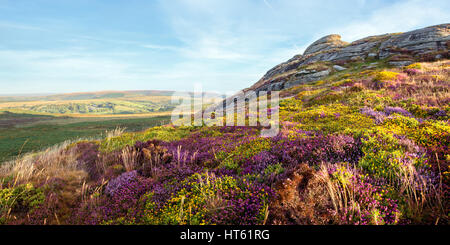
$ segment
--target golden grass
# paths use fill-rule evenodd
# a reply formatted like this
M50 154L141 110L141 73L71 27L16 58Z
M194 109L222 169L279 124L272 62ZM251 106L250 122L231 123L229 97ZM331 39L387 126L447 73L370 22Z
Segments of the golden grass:
M77 165L77 155L73 150L67 149L71 142L67 141L59 145L54 146L40 153L30 153L9 162L2 164L0 168L0 178L13 177L14 186L19 184L28 183L40 183L45 182L53 178L66 179L71 179L74 175L81 182L87 177L87 173L79 168Z
M130 147L125 147L122 151L121 155L124 166L127 171L127 172L135 170L137 166L137 161L138 153L134 148Z

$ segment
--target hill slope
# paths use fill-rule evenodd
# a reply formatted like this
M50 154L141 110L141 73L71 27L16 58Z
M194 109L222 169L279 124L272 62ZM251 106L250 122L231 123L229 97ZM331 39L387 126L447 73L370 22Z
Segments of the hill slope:
M306 83L317 80L327 76L332 72L338 70L345 69L346 64L363 61L372 62L379 60L383 60L392 66L406 66L418 61L431 61L449 57L448 50L450 46L450 24L443 24L403 33L387 34L368 37L349 43L344 42L340 40L340 36L336 34L323 37L312 44L306 49L303 55L298 55L287 61L274 67L270 70L255 84L250 89L258 91L265 90L277 90L286 89L302 83Z
M25 113L35 113L59 115L108 115L131 114L144 114L156 112L164 112L172 110L176 105L171 102L173 92L167 91L106 91L104 92L80 93L65 94L44 96L26 96L0 97L0 110Z

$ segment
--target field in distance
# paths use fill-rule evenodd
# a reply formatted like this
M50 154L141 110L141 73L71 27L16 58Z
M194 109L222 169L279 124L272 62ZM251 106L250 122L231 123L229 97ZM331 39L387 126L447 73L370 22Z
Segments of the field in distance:
M58 117L45 115L31 114L19 114L8 112L0 112L0 164L5 161L9 160L16 156L30 152L42 150L53 145L61 143L67 140L90 139L101 138L105 136L106 131L110 131L119 127L125 129L130 132L140 131L155 126L163 125L170 122L170 116L154 116L114 117Z
M147 114L157 112L164 112L171 111L177 104L172 102L172 96L173 92L167 91L131 91L117 92L113 91L111 92L77 93L56 95L38 96L0 96L0 110L9 111L19 113L36 114L46 114L59 116L64 115L82 116L83 115L119 115L142 114Z
M169 123L171 112L178 104L172 104L172 91L127 91L121 92L111 91L112 92L77 93L54 95L42 95L26 96L22 95L10 96L0 96L0 163L9 160L18 155L34 151L38 151L67 140L74 140L82 138L99 138L104 137L106 130L113 130L118 127L124 128L128 131L140 131L151 127Z

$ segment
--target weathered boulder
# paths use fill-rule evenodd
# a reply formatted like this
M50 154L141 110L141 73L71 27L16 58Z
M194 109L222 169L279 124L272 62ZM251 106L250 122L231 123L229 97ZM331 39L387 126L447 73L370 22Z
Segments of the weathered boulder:
M374 58L378 57L378 54L376 53L369 53L368 56L368 58Z
M334 65L333 68L334 69L337 71L342 71L348 69L346 68L338 65Z
M412 53L416 55L434 51L445 50L449 48L446 45L448 40L450 42L450 24L445 24L441 25L433 26L396 35L392 35L389 39L381 44L380 49L380 58L385 58L400 51L407 51Z
M336 34L332 34L319 39L312 44L305 50L304 55L308 55L313 54L319 52L330 50L335 48L339 48L343 47L349 43L344 42L341 40L341 36Z
M297 85L311 82L319 80L329 75L330 74L330 70L325 70L323 71L318 71L320 72L315 71L308 73L301 72L296 74L295 75L292 79L286 82L283 87L286 89L290 88Z
M405 61L391 61L387 62L389 63L389 65L397 67L402 67L410 65L415 62L407 60Z
M333 65L359 60L372 59L384 59L389 57L388 61L390 65L397 66L404 66L412 63L416 59L421 57L425 54L429 54L436 59L440 59L444 57L448 57L448 51L450 44L450 24L443 24L399 34L387 34L367 37L353 42L349 44L341 40L340 36L336 34L326 36L316 41L307 48L303 55L297 55L287 61L276 66L270 70L256 83L248 89L262 91L284 89L300 84L316 81L328 75L332 66L336 72L343 69ZM329 68L325 71L308 70L304 68L311 64L321 62ZM368 68L376 66L371 64Z

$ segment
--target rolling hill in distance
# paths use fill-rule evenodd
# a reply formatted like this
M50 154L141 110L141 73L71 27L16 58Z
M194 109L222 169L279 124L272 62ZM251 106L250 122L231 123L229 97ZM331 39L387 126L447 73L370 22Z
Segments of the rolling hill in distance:
M172 110L175 105L171 105L171 95L175 92L167 91L104 91L102 92L60 94L41 96L4 96L0 97L0 110L6 111L26 113L39 113L59 115L77 114L100 115L127 114L143 114L157 112L164 112Z
M18 155L33 151L37 151L61 142L81 138L94 138L103 137L106 132L118 129L128 132L133 132L145 129L149 127L165 124L170 121L170 113L177 104L172 104L173 91L141 90L143 91L109 91L74 93L38 95L6 95L0 96L0 161L4 161Z
M92 139L104 137L106 132L118 129L127 132L134 132L169 123L172 110L180 104L172 102L185 98L174 96L174 91L143 90L139 91L108 91L36 95L8 95L0 96L0 163L18 155L41 150L53 145L69 140L73 140L81 138ZM204 93L205 98L219 95L212 93Z

